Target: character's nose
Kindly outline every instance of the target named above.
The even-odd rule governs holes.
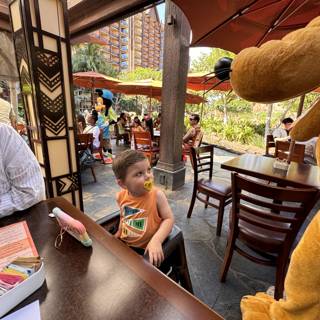
[[[220,80],[224,80],[222,81],[228,80],[230,79],[231,65],[233,59],[228,57],[222,57],[224,58],[220,58],[216,63],[214,67],[215,76]]]

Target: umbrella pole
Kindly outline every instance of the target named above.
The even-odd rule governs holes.
[[[92,107],[91,108],[95,107],[94,106],[94,83],[95,81],[93,77],[93,79],[91,91],[91,95]]]
[[[304,106],[305,94],[304,94],[300,96],[299,107],[298,106],[297,116],[298,118],[301,114]]]
[[[203,103],[202,101],[201,106],[200,121],[200,126],[202,124],[203,114],[204,107],[204,103],[205,91],[203,94]]]
[[[150,95],[149,102],[149,108],[148,113],[151,114],[152,107],[151,102],[152,104],[151,97]]]

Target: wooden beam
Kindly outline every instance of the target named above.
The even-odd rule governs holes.
[[[0,0],[0,31],[6,31],[11,32],[11,28],[9,16],[9,11],[7,1],[4,0]]]
[[[158,4],[165,1],[163,0],[116,0],[118,1],[110,0],[83,0],[69,8],[69,17],[70,33],[72,38],[95,30],[133,14],[139,11],[142,11],[149,6]]]
[[[98,29],[121,19],[143,10],[150,6],[164,2],[164,0],[101,0],[69,0],[68,4],[69,22],[71,39]],[[8,4],[6,0],[0,0],[0,29],[11,31],[9,16]]]

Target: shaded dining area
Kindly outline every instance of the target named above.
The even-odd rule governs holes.
[[[320,167],[298,161],[293,157],[295,142],[290,143],[282,158],[275,153],[274,157],[252,154],[238,155],[203,141],[203,134],[185,153],[182,147],[186,101],[204,101],[186,92],[190,29],[202,16],[200,11],[192,13],[182,1],[167,2],[163,85],[153,81],[119,83],[102,75],[93,75],[96,80],[83,80],[79,74],[73,78],[70,59],[70,37],[79,36],[119,17],[141,9],[155,1],[135,1],[127,7],[108,2],[75,1],[68,9],[67,2],[53,1],[10,1],[11,24],[17,55],[17,61],[27,118],[27,126],[31,149],[35,153],[45,180],[47,199],[21,212],[0,220],[1,227],[26,220],[39,252],[43,256],[47,271],[46,282],[18,307],[39,299],[43,319],[65,318],[74,319],[78,316],[103,320],[107,316],[113,319],[135,318],[161,319],[241,319],[240,303],[259,292],[267,295],[274,304],[286,296],[297,268],[295,249],[306,242],[300,241],[308,225],[319,209],[320,181]],[[119,224],[119,212],[115,195],[120,191],[119,182],[110,165],[104,159],[106,151],[115,156],[128,149],[130,138],[132,149],[144,154],[151,164],[156,183],[163,191],[175,216],[175,225],[164,241],[168,248],[169,268],[165,271],[152,266],[144,256],[140,256],[112,235],[118,230],[110,221],[116,216]],[[73,81],[93,90],[109,81],[110,88],[128,94],[135,94],[141,90],[148,95],[162,100],[161,129],[143,132],[135,131],[127,125],[120,129],[122,112],[117,120],[114,138],[104,145],[102,131],[98,131],[97,144],[94,149],[94,135],[82,136],[78,134],[73,97]],[[247,11],[260,11],[265,6],[259,1],[247,1],[241,5],[236,3],[234,14],[222,11],[221,17],[214,15],[217,24],[202,30],[195,28],[192,43],[212,45],[217,39],[219,30],[230,30]],[[70,229],[63,230],[53,218],[56,206],[84,225],[92,242],[92,247],[81,246]],[[273,26],[290,21],[290,17],[303,6],[290,1],[289,8],[283,3],[266,14],[263,20],[269,25],[275,12],[281,11],[281,16]],[[206,88],[221,84],[206,75],[196,75],[192,86]],[[273,30],[279,38],[279,31],[266,28],[253,43],[259,45],[271,37]],[[81,158],[87,150],[100,156],[100,161],[93,160],[82,167]],[[82,20],[78,9],[90,8],[92,15]],[[242,43],[235,49],[236,42],[223,44],[237,52],[249,43]],[[55,19],[40,19],[49,8],[55,13]],[[111,9],[102,17],[98,15],[100,8]],[[306,276],[301,270],[301,287],[305,290],[303,281]],[[200,121],[193,114],[189,121]],[[306,254],[303,260],[309,262],[311,257]],[[223,90],[230,90],[229,81]],[[179,233],[172,234],[176,227]],[[253,26],[257,18],[254,14]]]
[[[175,214],[176,222],[183,231],[189,270],[195,296],[219,313],[226,319],[241,319],[240,306],[239,302],[243,296],[260,292],[265,292],[276,283],[276,267],[266,266],[255,263],[235,252],[234,252],[228,273],[225,282],[220,282],[220,276],[226,251],[228,238],[230,232],[231,212],[232,203],[225,206],[223,212],[223,217],[220,236],[217,236],[218,216],[218,210],[209,206],[206,210],[204,204],[196,199],[190,219],[187,218],[194,185],[194,172],[189,159],[186,165],[186,184],[180,189],[175,191],[165,190],[170,204]],[[107,167],[107,172],[104,174],[100,166],[95,170],[101,174],[101,179],[96,183],[92,183],[89,170],[83,174],[85,211],[92,212],[93,219],[98,220],[104,216],[106,206],[111,211],[117,211],[117,205],[112,195],[120,189],[116,186],[112,185],[113,179],[110,175],[111,169]],[[239,155],[214,147],[213,171],[212,182],[217,183],[218,181],[231,186],[231,175],[230,170],[222,168],[236,162],[241,162],[242,158],[252,157],[251,162],[256,164],[264,160],[273,160],[269,158],[255,155]],[[311,220],[319,209],[320,205],[318,201],[305,218],[304,222],[295,239],[292,249],[297,245]],[[260,179],[246,175],[245,177],[259,183],[265,184],[266,188],[277,185],[273,181],[278,181],[283,178],[279,175],[278,180],[274,180],[271,175]],[[121,145],[114,152],[120,152],[125,148]],[[264,199],[256,196],[255,190],[250,190],[255,198]],[[313,181],[313,187],[319,186],[318,182]],[[203,174],[199,173],[200,178],[207,178]],[[294,186],[299,186],[293,180]],[[211,203],[216,201],[210,198]],[[273,201],[269,200],[271,207]],[[296,163],[292,163],[293,168]],[[271,291],[272,296],[275,291]]]

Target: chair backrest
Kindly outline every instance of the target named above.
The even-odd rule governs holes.
[[[91,150],[92,146],[93,138],[93,134],[91,133],[88,133],[84,134],[78,134],[77,136],[78,140],[77,147],[78,151],[89,149]]]
[[[275,157],[282,159],[287,159],[289,154],[290,142],[286,141],[276,141],[275,146]],[[294,145],[293,154],[291,160],[292,161],[300,163],[303,163],[304,159],[305,149],[305,145],[301,144],[296,144]]]
[[[214,145],[206,145],[208,146],[196,147],[198,148],[192,147],[191,148],[191,158],[190,156],[192,166],[194,171],[194,180],[195,184],[198,180],[198,177],[199,173],[204,173],[204,172],[208,173],[210,179],[212,178],[213,170]]]
[[[269,149],[273,147],[275,147],[275,143],[273,135],[267,135],[266,138],[266,150],[265,152],[268,156],[269,152]]]
[[[135,149],[138,150],[148,148],[152,149],[152,142],[151,135],[149,131],[144,131],[146,132],[133,132],[134,137]]]
[[[306,189],[298,188],[287,188],[279,187],[251,180],[233,172],[232,175],[232,221],[235,226],[239,225],[239,220],[243,220],[248,224],[253,226],[283,234],[291,247],[296,235],[305,219],[318,199],[320,194],[319,190],[311,188]]]

